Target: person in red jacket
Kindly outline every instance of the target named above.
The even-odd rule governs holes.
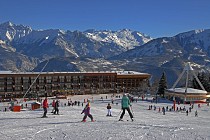
[[[46,117],[48,105],[47,97],[46,97],[43,102],[43,107],[44,113],[42,117],[42,118],[46,118],[47,116]]]

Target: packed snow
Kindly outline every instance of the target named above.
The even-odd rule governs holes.
[[[112,101],[111,95],[107,95],[86,95],[70,96],[66,99],[60,99],[59,115],[52,115],[51,111],[52,109],[51,104],[48,110],[47,118],[40,118],[43,114],[42,108],[32,111],[29,105],[25,108],[19,112],[3,111],[0,112],[0,125],[1,123],[0,131],[1,135],[0,140],[7,140],[47,140],[51,139],[56,140],[151,140],[155,139],[160,140],[190,140],[194,139],[199,140],[210,139],[210,118],[209,120],[210,112],[210,107],[203,103],[199,109],[198,104],[194,104],[194,107],[187,117],[186,111],[166,111],[165,115],[160,111],[159,113],[159,108],[166,107],[171,108],[173,104],[170,102],[163,101],[156,103],[151,101],[149,97],[142,102],[142,98],[135,97],[136,100],[132,103],[132,111],[134,115],[134,121],[132,122],[127,112],[124,116],[123,121],[118,121],[121,111],[121,106],[120,104],[122,96],[114,96],[114,104],[110,102]],[[91,102],[91,114],[93,115],[95,122],[92,122],[88,117],[86,122],[81,122],[83,115],[81,113],[86,102],[82,108],[81,104],[85,99],[89,99]],[[81,101],[80,106],[65,106],[64,104],[68,102],[69,98],[73,101]],[[112,107],[112,113],[113,117],[106,117],[107,111],[106,107],[109,102]],[[189,104],[181,104],[175,106],[180,107],[184,107],[188,110],[190,106]],[[198,110],[198,117],[195,117],[195,110]],[[52,103],[52,99],[48,99],[48,103]],[[151,104],[153,108],[148,110]],[[8,103],[3,103],[0,105],[5,105]],[[22,105],[25,107],[25,101]],[[156,105],[156,111],[154,108]],[[100,98],[103,97],[103,100]]]

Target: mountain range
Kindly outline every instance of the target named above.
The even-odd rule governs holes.
[[[181,33],[172,37],[163,37],[155,39],[141,32],[124,29],[116,31],[106,30],[98,30],[90,29],[83,32],[81,31],[66,31],[58,29],[38,30],[33,30],[31,27],[22,25],[17,25],[10,22],[0,23],[0,70],[23,71],[40,71],[49,59],[48,64],[44,71],[99,71],[122,70],[131,70],[153,74],[152,75],[153,80],[160,77],[164,71],[167,77],[167,81],[171,86],[182,70],[185,63],[190,61],[194,68],[198,70],[202,69],[209,70],[210,68],[210,29],[202,30],[194,30]]]

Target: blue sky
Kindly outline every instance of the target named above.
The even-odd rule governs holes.
[[[89,29],[93,29],[102,30],[106,29],[111,30],[117,30],[126,28],[142,32],[153,37],[172,36],[179,33],[195,29],[210,29],[210,0],[0,0],[0,23],[10,21],[16,24],[22,24],[30,26],[34,29],[50,29],[77,30],[83,31]]]

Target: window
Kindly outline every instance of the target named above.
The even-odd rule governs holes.
[[[4,91],[4,87],[0,87],[0,91]]]
[[[60,82],[64,82],[64,78],[66,77],[62,76],[59,76]]]

